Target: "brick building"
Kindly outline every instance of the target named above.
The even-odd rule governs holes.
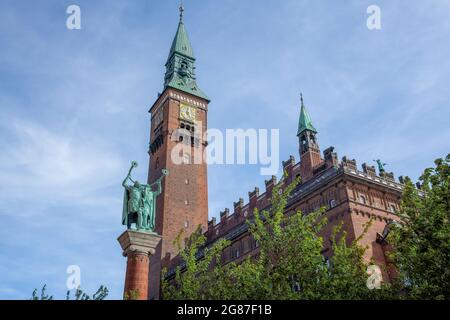
[[[191,154],[183,154],[181,164],[175,164],[170,155],[178,144],[187,142],[193,151],[197,148],[204,150],[207,143],[195,135],[196,123],[201,123],[203,132],[207,129],[208,98],[197,85],[195,71],[195,58],[183,21],[183,9],[180,7],[180,19],[167,61],[164,82],[164,89],[150,109],[151,117],[150,154],[148,183],[152,183],[159,177],[162,168],[170,169],[170,174],[163,182],[163,192],[157,201],[156,230],[163,239],[150,260],[149,283],[149,299],[158,299],[160,294],[160,274],[162,267],[169,267],[169,275],[178,263],[177,253],[172,243],[181,229],[185,229],[185,235],[190,235],[200,223],[210,244],[222,237],[231,240],[231,244],[223,253],[224,261],[240,260],[258,251],[258,244],[250,236],[245,221],[252,213],[254,208],[264,209],[270,205],[271,192],[277,181],[275,176],[265,182],[265,190],[261,191],[257,188],[249,192],[247,203],[242,198],[235,202],[232,209],[225,208],[220,214],[220,222],[214,218],[208,221],[207,164],[194,164]],[[305,215],[325,205],[329,222],[324,231],[325,239],[331,232],[332,227],[342,221],[351,241],[361,234],[364,224],[373,218],[373,225],[361,242],[368,247],[365,258],[372,259],[381,266],[387,265],[382,244],[377,240],[383,232],[387,223],[396,218],[395,212],[398,207],[403,185],[395,181],[393,174],[382,171],[377,174],[373,166],[362,164],[362,170],[358,169],[356,160],[343,157],[340,161],[333,147],[326,148],[322,154],[318,140],[318,131],[314,127],[302,97],[297,135],[299,143],[299,162],[292,156],[283,163],[283,168],[289,175],[282,183],[288,184],[299,175],[303,182],[293,191],[286,209],[288,214],[300,209]],[[330,255],[330,248],[324,247],[324,256]],[[384,279],[389,281],[389,274],[383,270]],[[180,128],[184,130],[182,136],[177,133]]]

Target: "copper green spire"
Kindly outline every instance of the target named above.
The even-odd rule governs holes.
[[[194,56],[191,44],[184,26],[183,16],[184,8],[181,4],[179,8],[180,12],[180,18],[177,31],[171,47],[168,59],[169,61],[171,57],[175,52],[183,55],[187,57],[195,59]]]
[[[208,97],[201,91],[196,82],[195,71],[195,59],[190,41],[184,26],[184,7],[180,4],[180,18],[177,31],[174,38],[166,64],[166,70],[164,86],[175,88],[188,93],[205,99],[209,101]]]
[[[297,135],[299,135],[304,131],[308,130],[317,133],[317,131],[314,127],[312,123],[311,119],[305,107],[302,94],[301,95],[301,109],[298,126],[298,130]]]

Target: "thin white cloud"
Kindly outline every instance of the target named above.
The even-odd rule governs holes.
[[[113,184],[115,179],[119,180],[118,175],[123,166],[123,162],[118,154],[113,151],[100,138],[92,138],[88,140],[63,132],[55,132],[31,121],[13,120],[10,125],[3,125],[2,129],[8,132],[11,142],[1,142],[3,151],[0,155],[0,180],[5,188],[1,197],[9,200],[20,199],[28,199],[27,204],[36,199],[42,198],[46,200],[68,198],[84,198],[88,201],[95,201],[95,199],[89,200],[89,195],[95,191]]]

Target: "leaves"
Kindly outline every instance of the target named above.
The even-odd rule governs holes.
[[[185,246],[180,255],[185,264],[185,268],[178,267],[174,278],[168,281],[163,274],[163,298],[168,299],[236,299],[241,300],[264,299],[362,299],[371,298],[375,296],[366,286],[366,272],[367,267],[362,258],[364,251],[355,241],[351,246],[347,246],[345,233],[340,232],[341,236],[339,242],[336,236],[339,230],[335,232],[333,246],[334,256],[330,259],[333,267],[329,268],[326,260],[323,255],[324,241],[319,234],[327,221],[323,215],[324,208],[307,215],[299,211],[285,216],[285,209],[290,195],[300,180],[298,179],[284,188],[283,180],[274,187],[270,209],[261,212],[255,210],[252,220],[247,220],[250,234],[259,244],[259,252],[238,264],[233,262],[223,265],[221,261],[221,253],[226,246],[230,245],[229,241],[221,240],[206,250],[202,259],[198,259],[197,255],[204,245],[206,240],[202,234],[197,232],[186,241]],[[180,235],[176,241],[178,248],[182,247]]]
[[[102,285],[92,297],[82,291],[80,288],[76,289],[75,294],[74,296],[75,300],[104,300],[108,295],[109,293],[108,288]],[[34,289],[31,300],[53,300],[53,296],[49,296],[45,293],[46,291],[46,285],[44,285],[41,290],[41,293],[39,297],[37,294],[37,289]],[[66,294],[66,300],[70,300],[70,289]]]
[[[388,241],[394,246],[392,257],[397,267],[399,275],[397,280],[398,284],[405,292],[405,297],[412,299],[450,299],[450,268],[448,267],[450,259],[450,227],[449,223],[450,207],[450,171],[449,167],[450,161],[450,154],[444,159],[436,159],[434,168],[427,168],[419,179],[424,193],[420,196],[410,179],[406,179],[406,184],[399,214],[402,218],[402,224],[392,225],[392,230],[388,237]]]
[[[35,288],[32,294],[32,296],[31,300],[53,300],[53,296],[49,296],[45,293],[46,291],[46,285],[44,285],[41,290],[41,293],[39,297],[37,294],[37,288]]]
[[[178,267],[174,279],[168,280],[163,276],[163,298],[168,299],[233,299],[242,300],[265,299],[420,299],[448,299],[450,294],[450,229],[449,225],[450,205],[450,154],[444,159],[435,160],[436,167],[426,169],[420,179],[424,194],[420,195],[410,180],[407,178],[397,222],[391,224],[387,240],[394,250],[390,255],[400,275],[392,284],[382,284],[381,289],[370,290],[367,285],[369,264],[363,260],[365,249],[357,241],[364,237],[372,222],[367,223],[362,234],[349,244],[342,224],[335,226],[330,240],[332,253],[327,260],[323,255],[324,239],[320,234],[327,221],[324,215],[324,208],[306,215],[299,211],[286,216],[285,210],[290,194],[298,183],[298,179],[284,189],[283,181],[274,187],[271,208],[261,212],[255,210],[252,220],[247,220],[250,234],[259,244],[259,252],[238,264],[234,263],[222,264],[221,255],[224,248],[230,245],[230,241],[220,240],[211,247],[205,248],[205,238],[199,230],[185,242],[180,256],[185,263],[185,268]],[[177,239],[178,246],[182,249],[181,234]]]

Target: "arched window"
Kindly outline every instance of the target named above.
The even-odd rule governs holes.
[[[332,199],[329,201],[329,207],[332,208],[336,207],[336,200]]]
[[[365,204],[366,204],[366,199],[364,195],[360,195],[359,198],[360,203]]]

